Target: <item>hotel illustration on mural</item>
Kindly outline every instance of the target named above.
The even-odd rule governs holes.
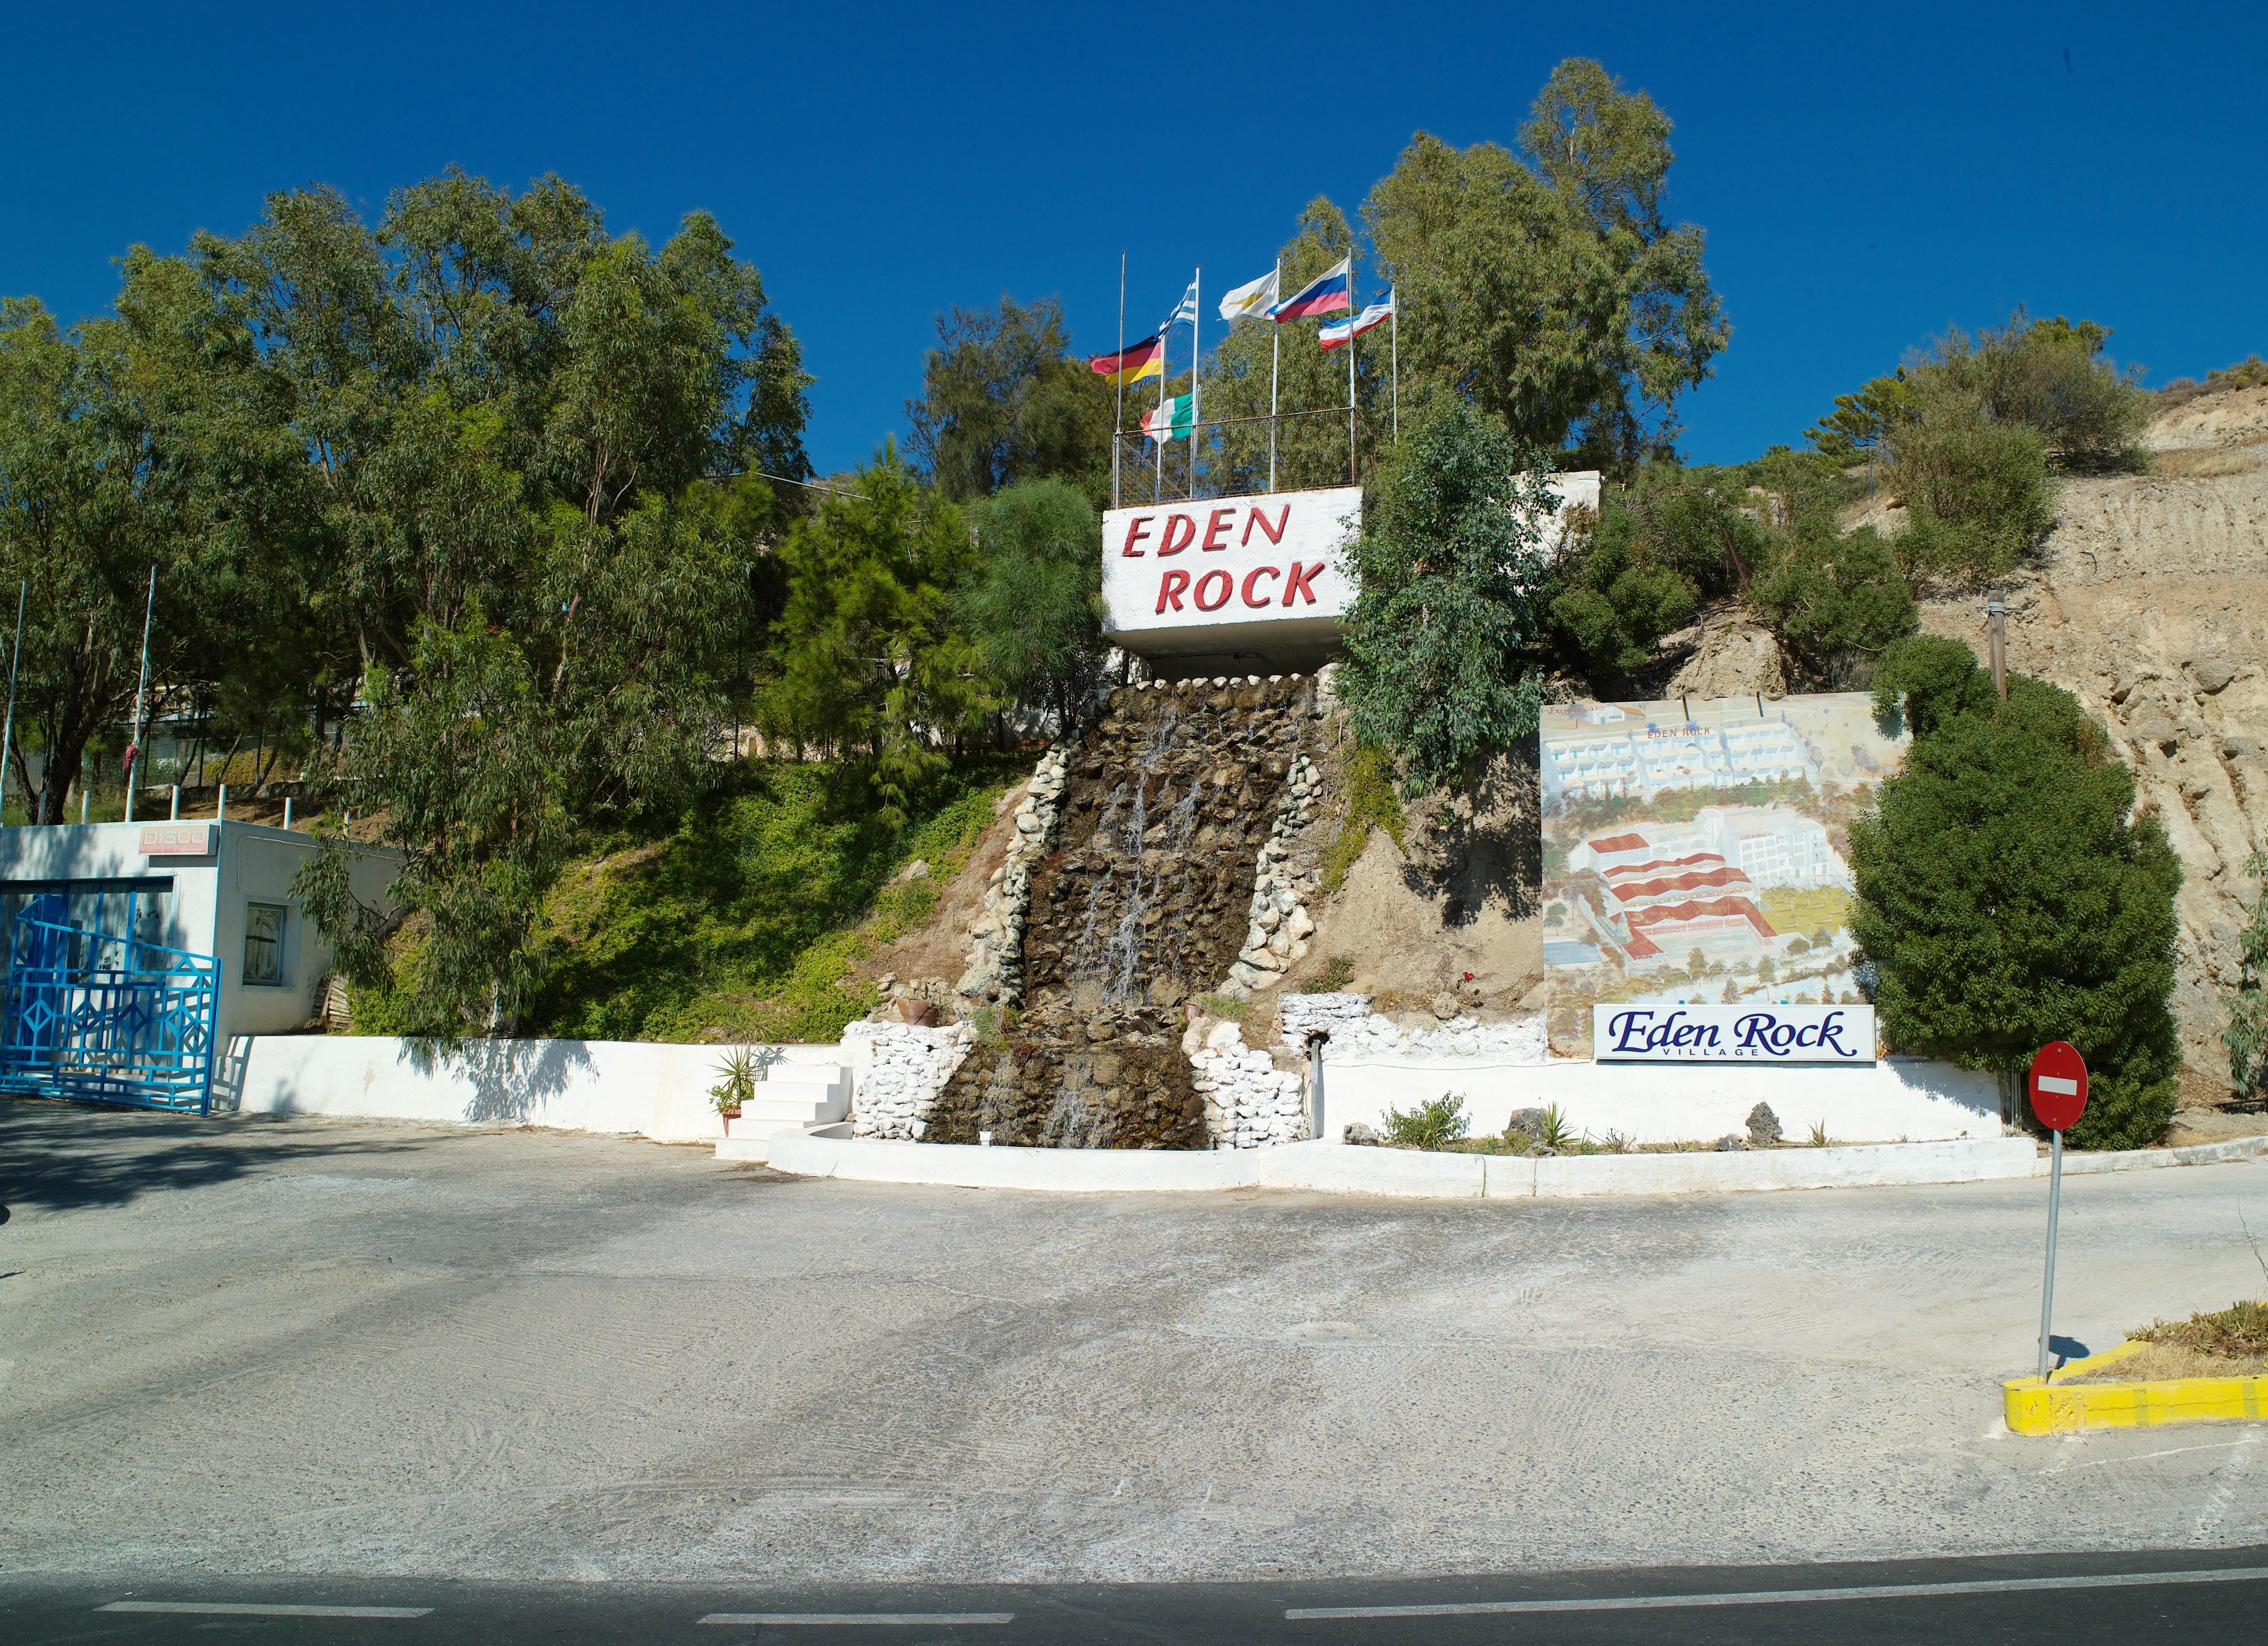
[[[1848,914],[1852,883],[1848,857],[1848,824],[1902,761],[1905,738],[1878,727],[1864,693],[1786,698],[1546,705],[1539,737],[1543,809],[1544,958],[1552,985],[1552,1040],[1570,1050],[1590,1038],[1590,1008],[1604,1002],[1746,1008],[1767,1003],[1861,1004]]]

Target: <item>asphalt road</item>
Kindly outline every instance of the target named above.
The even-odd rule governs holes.
[[[101,1593],[165,1598],[319,1579],[309,1592],[441,1591],[510,1615],[489,1583],[529,1584],[544,1607],[665,1606],[696,1593],[825,1598],[951,1584],[1039,1595],[1137,1593],[1160,1607],[1310,1604],[1252,1597],[1750,1583],[1725,1568],[1786,1568],[1765,1586],[1833,1586],[1822,1563],[2069,1557],[2087,1570],[2153,1561],[2246,1567],[2268,1539],[2267,1424],[2028,1440],[2006,1435],[1995,1382],[2030,1361],[2045,1185],[2036,1183],[1594,1202],[1385,1202],[1258,1192],[1215,1196],[1052,1196],[796,1180],[719,1164],[706,1151],[561,1135],[287,1120],[201,1122],[0,1103],[0,1582],[70,1582],[65,1612],[93,1628],[161,1627],[73,1608]],[[2065,1201],[2059,1324],[2099,1347],[2152,1317],[2258,1295],[2264,1284],[2240,1219],[2268,1236],[2268,1164],[2250,1163],[2070,1179]],[[1478,1620],[1340,1620],[1284,1639],[1757,1638],[1823,1605],[1834,1615],[1942,1617],[1962,1607],[2013,1628],[2049,1605],[2036,1592]],[[2066,1620],[2214,1615],[2246,1583],[2084,1591]]]
[[[249,1640],[270,1646],[406,1646],[476,1640],[487,1646],[562,1642],[764,1646],[772,1642],[1141,1643],[1145,1646],[1478,1646],[1482,1642],[1661,1642],[1665,1646],[1801,1642],[1939,1646],[1941,1642],[2073,1643],[2257,1637],[2268,1592],[2268,1547],[2217,1554],[2029,1557],[1793,1568],[1660,1568],[1418,1581],[1320,1583],[928,1585],[823,1591],[636,1583],[526,1584],[407,1579],[238,1579],[129,1586],[96,1582],[0,1583],[11,1638],[29,1646]]]

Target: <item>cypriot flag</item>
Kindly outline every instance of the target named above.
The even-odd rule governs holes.
[[[1269,273],[1229,292],[1221,300],[1219,312],[1224,320],[1230,321],[1246,317],[1264,318],[1266,310],[1278,301],[1280,269],[1272,269]]]

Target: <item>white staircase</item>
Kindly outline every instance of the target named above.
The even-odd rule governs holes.
[[[853,1081],[849,1067],[837,1064],[782,1064],[772,1066],[766,1079],[756,1084],[754,1096],[744,1103],[740,1117],[725,1121],[726,1136],[716,1146],[718,1158],[758,1162],[768,1160],[771,1136],[780,1132],[849,1136]]]

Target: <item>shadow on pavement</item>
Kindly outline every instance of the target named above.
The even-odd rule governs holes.
[[[283,1133],[283,1123],[247,1119],[223,1122],[185,1115],[26,1098],[0,1099],[0,1207],[55,1211],[123,1206],[143,1196],[228,1182],[258,1170],[306,1160],[406,1153],[417,1145],[363,1138],[327,1139]]]

